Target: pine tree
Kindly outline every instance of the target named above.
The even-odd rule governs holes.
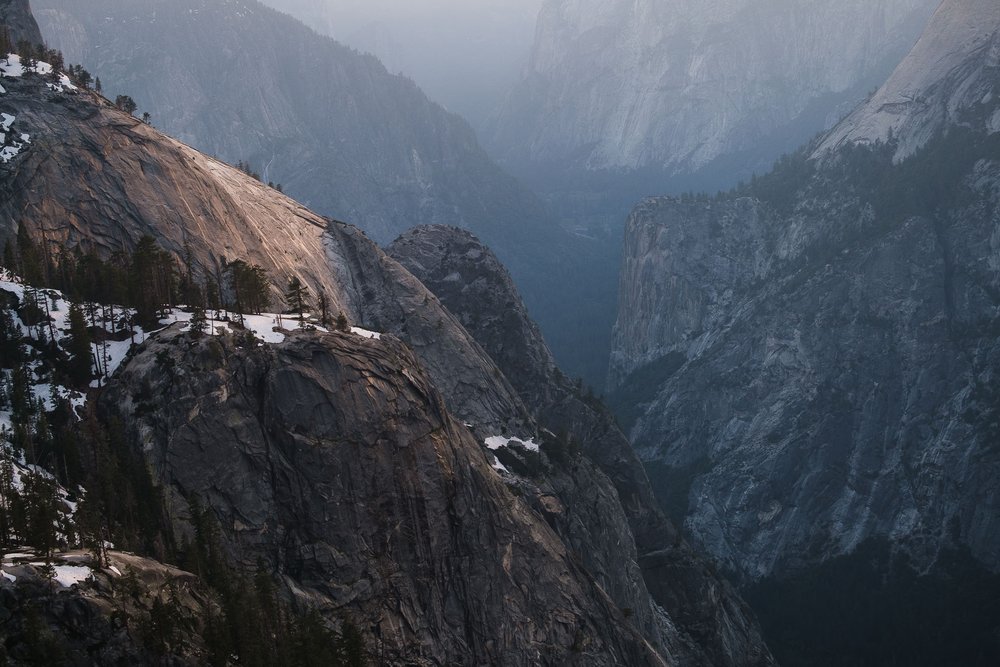
[[[136,102],[128,95],[118,95],[115,100],[115,106],[120,110],[130,115],[134,114],[137,108]]]
[[[248,263],[242,260],[236,260],[225,265],[224,271],[227,275],[229,286],[234,298],[234,309],[240,317],[242,323],[242,315],[249,313],[260,314],[270,304],[270,283],[266,271],[260,266]]]
[[[323,327],[330,325],[329,303],[325,290],[320,290],[318,298],[318,304],[320,312],[320,322]]]
[[[81,307],[75,303],[70,306],[69,313],[69,333],[70,339],[66,348],[70,356],[69,367],[70,380],[79,388],[89,383],[93,376],[92,367],[93,356],[91,338],[84,313]]]
[[[36,285],[42,283],[42,268],[41,255],[37,247],[31,238],[23,221],[18,224],[17,237],[17,248],[19,256],[18,272],[26,283]]]
[[[289,281],[286,293],[286,302],[290,310],[294,313],[298,315],[300,326],[304,326],[304,318],[305,312],[309,307],[309,292],[308,287],[303,284],[298,277],[293,276]]]
[[[193,309],[192,317],[190,323],[190,330],[195,338],[201,338],[208,330],[208,324],[205,309],[199,306]]]
[[[348,321],[345,315],[341,311],[338,315],[336,322],[336,330],[345,333],[350,332],[350,326]]]
[[[9,240],[4,244],[3,261],[3,268],[5,268],[11,272],[16,273],[17,271],[17,264],[14,248]]]
[[[100,95],[103,91],[101,80],[98,76],[95,81],[95,91]]]
[[[0,58],[6,59],[9,54],[14,51],[14,46],[10,37],[9,31],[6,25],[0,25]]]

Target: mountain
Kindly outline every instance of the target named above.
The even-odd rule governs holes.
[[[143,124],[98,95],[25,68],[14,55],[5,61],[1,105],[6,133],[22,139],[0,164],[0,240],[19,249],[4,256],[25,267],[29,256],[65,269],[79,247],[128,272],[145,236],[151,236],[172,261],[208,287],[235,258],[260,264],[278,295],[296,275],[358,329],[262,328],[263,339],[240,330],[237,316],[217,317],[205,334],[194,331],[193,316],[173,303],[157,332],[130,331],[121,306],[94,310],[120,314],[110,326],[92,326],[103,345],[113,333],[119,369],[82,404],[88,420],[82,434],[105,428],[109,445],[97,437],[91,447],[111,448],[125,461],[96,468],[149,476],[148,504],[138,504],[165,523],[143,527],[154,536],[148,549],[169,555],[172,550],[224,583],[213,584],[229,602],[240,588],[230,576],[273,580],[282,599],[296,609],[313,610],[335,628],[353,622],[370,654],[392,663],[630,664],[757,665],[772,662],[745,605],[661,520],[658,528],[672,539],[661,554],[640,553],[630,519],[650,510],[648,485],[634,487],[646,508],[625,507],[615,481],[594,461],[543,430],[503,371],[438,298],[355,227],[318,217],[276,190]],[[36,290],[21,286],[2,296],[23,354],[68,339],[44,323],[51,304],[65,321],[65,300],[45,291],[40,314],[27,303]],[[635,458],[618,435],[624,469],[636,474]],[[56,382],[37,358],[31,368],[37,383]],[[655,578],[646,571],[651,556],[662,564]],[[675,611],[668,613],[655,601],[672,597]],[[275,315],[260,316],[265,325],[278,323]],[[77,459],[98,459],[85,449]]]
[[[380,62],[319,35],[293,19],[251,0],[140,0],[98,0],[85,5],[64,0],[42,0],[35,5],[49,44],[64,51],[68,62],[81,62],[100,79],[109,98],[121,93],[131,95],[157,127],[196,148],[234,164],[243,161],[313,211],[357,225],[379,243],[388,243],[406,229],[419,224],[442,223],[467,228],[488,242],[508,266],[560,357],[582,366],[577,349],[592,347],[580,327],[589,320],[590,285],[578,282],[596,248],[594,242],[563,231],[539,199],[489,160],[468,124],[428,99],[410,79],[389,74]]]
[[[6,26],[12,44],[16,44],[21,41],[26,41],[33,44],[41,44],[43,40],[36,21],[30,7],[29,0],[1,0],[0,5],[0,25]]]
[[[996,481],[1000,466],[997,443],[997,260],[996,226],[1000,209],[1000,135],[996,128],[1000,10],[991,2],[948,0],[938,10],[913,52],[874,97],[827,136],[778,163],[774,171],[724,196],[648,199],[635,208],[627,226],[611,378],[612,402],[670,515],[682,520],[691,539],[744,582],[779,660],[795,664],[826,654],[866,665],[898,660],[911,664],[990,664],[999,655],[994,636],[1000,620],[985,600],[996,594],[1000,559]],[[897,100],[899,90],[927,103],[893,108],[874,100]],[[893,134],[872,135],[872,119],[892,124]],[[938,63],[933,81],[920,63]]]
[[[564,448],[577,449],[597,466],[613,485],[636,543],[636,560],[651,597],[677,622],[676,629],[666,629],[667,643],[681,648],[681,663],[734,664],[769,664],[770,657],[751,616],[726,583],[716,581],[708,564],[681,541],[675,528],[657,506],[644,471],[626,439],[601,403],[560,372],[536,325],[531,320],[508,272],[488,248],[467,231],[439,226],[414,228],[390,245],[388,252],[423,282],[462,323],[500,367],[526,405],[530,406],[541,427],[561,440]],[[555,488],[561,488],[568,507],[588,504],[594,484],[588,480],[561,480],[553,473]],[[601,554],[583,552],[584,561],[592,571],[603,571],[608,564],[591,562]],[[591,532],[604,532],[606,527],[595,526]],[[719,604],[705,603],[717,597]],[[581,515],[575,521],[588,521]]]
[[[874,3],[857,0],[818,3],[789,0],[765,3],[736,0],[707,3],[638,1],[547,0],[540,13],[532,55],[523,76],[499,112],[494,131],[487,144],[505,165],[568,165],[587,171],[628,171],[654,169],[663,178],[715,167],[721,172],[761,170],[783,151],[790,150],[837,120],[838,109],[847,110],[871,90],[881,84],[913,44],[939,0],[896,0]]]

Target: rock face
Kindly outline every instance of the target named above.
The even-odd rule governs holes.
[[[222,537],[231,554],[247,566],[262,561],[286,577],[295,595],[328,611],[350,612],[360,626],[380,638],[379,652],[390,662],[414,664],[560,664],[572,659],[588,664],[664,664],[538,516],[508,490],[467,428],[453,419],[414,355],[396,339],[368,340],[352,334],[300,333],[280,345],[239,349],[228,338],[192,340],[169,332],[151,341],[126,368],[106,395],[106,406],[125,420],[128,433],[141,443],[176,515],[183,516],[190,495],[204,498],[220,519]],[[162,371],[168,356],[172,372]],[[155,408],[142,409],[155,396]]]
[[[572,466],[558,466],[549,473],[549,483],[566,508],[591,507],[573,520],[588,523],[585,535],[606,534],[616,504],[594,499],[594,488],[611,488],[621,502],[629,529],[623,538],[635,544],[630,549],[641,573],[641,587],[669,616],[651,626],[680,664],[743,665],[770,665],[770,656],[749,611],[733,590],[709,571],[705,563],[680,539],[675,529],[657,507],[641,464],[605,409],[586,397],[559,371],[536,325],[531,321],[511,279],[496,257],[469,232],[447,227],[416,228],[395,241],[387,250],[439,297],[497,363],[527,405],[531,406],[540,425],[576,443],[586,458]],[[614,576],[614,570],[600,561],[602,552],[581,546],[580,552],[589,570]],[[632,609],[641,628],[657,621],[655,613],[648,619],[634,598],[618,604]],[[600,470],[585,474],[587,458]],[[562,528],[572,542],[576,525]],[[605,584],[606,590],[622,589]]]
[[[970,122],[966,112],[980,104],[994,109],[997,80],[1000,75],[1000,37],[996,28],[1000,23],[1000,5],[989,0],[962,0],[942,3],[920,40],[884,86],[869,100],[827,136],[818,149],[819,155],[845,144],[884,142],[894,137],[898,140],[897,160],[908,157],[928,142],[935,134],[961,122]],[[1000,131],[1000,112],[979,117],[975,124],[992,132]]]
[[[286,277],[297,274],[316,292],[323,289],[340,308],[344,300],[328,269],[323,242],[327,222],[299,204],[230,167],[164,135],[91,94],[52,91],[38,78],[4,79],[5,94],[0,97],[0,107],[15,118],[11,130],[31,136],[31,142],[11,162],[0,165],[0,238],[11,239],[22,220],[49,243],[52,251],[81,245],[104,254],[131,249],[142,234],[153,235],[164,248],[181,258],[186,242],[192,251],[195,270],[204,277],[221,275],[222,261],[240,258],[263,266],[275,281],[274,299],[279,299]]]
[[[727,155],[760,160],[764,164],[836,121],[837,105],[852,105],[880,83],[911,47],[939,0],[897,0],[875,3],[858,0],[819,3],[793,0],[765,3],[731,0],[707,3],[639,1],[549,0],[541,10],[532,57],[523,77],[500,112],[490,147],[512,164],[574,165],[589,170],[633,170],[648,167],[662,168],[669,174],[694,172]]]
[[[0,0],[0,26],[5,26],[12,43],[16,44],[21,41],[27,41],[33,44],[42,44],[43,40],[36,21],[32,13],[28,0]]]
[[[694,541],[748,579],[790,572],[851,551],[866,540],[885,539],[923,569],[932,569],[943,549],[965,547],[988,569],[1000,570],[995,480],[1000,468],[996,444],[997,313],[1000,152],[995,131],[982,120],[996,117],[996,77],[988,37],[970,45],[971,60],[944,68],[945,77],[926,85],[901,81],[915,59],[932,59],[929,45],[949,43],[938,30],[978,7],[979,30],[996,34],[1000,17],[994,5],[955,0],[944,4],[915,50],[876,99],[905,88],[928,100],[964,99],[958,91],[975,89],[979,104],[954,107],[954,121],[946,135],[928,142],[926,116],[903,113],[896,144],[869,147],[865,112],[857,113],[831,134],[841,146],[816,161],[808,157],[816,147],[786,162],[756,185],[723,199],[652,199],[640,205],[629,219],[611,385],[632,403],[635,420],[629,433],[643,460],[660,463],[657,474],[688,483],[677,506]],[[898,157],[923,144],[924,148],[900,163]],[[947,114],[933,120],[947,125]]]

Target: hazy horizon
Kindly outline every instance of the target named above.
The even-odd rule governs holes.
[[[354,48],[377,56],[391,73],[409,76],[433,99],[452,111],[463,116],[479,129],[516,81],[527,60],[533,42],[536,20],[543,0],[481,0],[472,2],[455,0],[430,0],[417,4],[395,0],[261,0],[265,4],[294,16],[316,30]]]

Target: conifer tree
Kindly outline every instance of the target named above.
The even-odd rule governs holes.
[[[324,290],[320,290],[317,300],[320,312],[320,322],[323,327],[330,325],[329,301]]]
[[[14,46],[10,37],[9,31],[7,25],[0,25],[0,58],[6,59],[9,54],[14,51]]]
[[[85,316],[81,307],[74,302],[69,309],[69,339],[67,349],[70,357],[69,366],[69,374],[72,382],[78,387],[86,385],[91,379],[93,375],[92,368],[92,343]]]
[[[286,302],[290,310],[294,313],[298,315],[300,326],[304,326],[304,316],[305,312],[309,307],[309,292],[308,287],[303,284],[298,277],[294,276],[290,278],[286,292]]]
[[[42,283],[42,269],[41,255],[37,247],[31,238],[23,221],[18,224],[17,237],[17,248],[19,257],[18,272],[27,284],[36,285]]]
[[[3,261],[3,267],[13,273],[17,273],[17,265],[14,248],[9,240],[4,244]]]
[[[190,330],[195,338],[199,338],[208,332],[208,324],[206,314],[204,308],[197,306],[193,310],[192,317],[190,323]]]

